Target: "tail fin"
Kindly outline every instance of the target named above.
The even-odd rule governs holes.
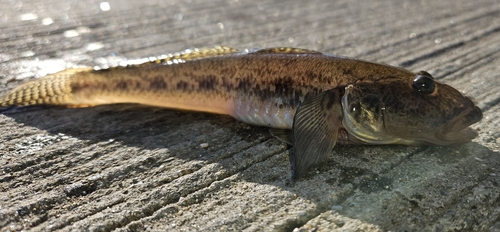
[[[77,68],[66,70],[35,80],[23,84],[15,88],[7,95],[0,99],[0,107],[18,106],[41,105],[69,105],[73,104],[73,96],[71,86],[71,77],[77,73],[90,70],[90,68]]]

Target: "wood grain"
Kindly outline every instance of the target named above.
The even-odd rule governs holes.
[[[285,145],[271,136],[265,128],[251,127],[224,116],[117,105],[83,109],[37,108],[0,114],[0,231],[40,230],[139,231],[216,230],[277,231],[322,231],[341,230],[448,231],[453,230],[500,231],[500,105],[500,4],[493,0],[398,1],[394,0],[368,1],[300,1],[184,0],[154,1],[31,1],[0,1],[0,95],[4,94],[22,82],[73,66],[112,66],[123,60],[155,56],[190,48],[224,45],[240,49],[291,46],[400,66],[415,71],[426,70],[441,81],[455,87],[475,99],[484,112],[484,119],[474,126],[481,134],[473,142],[455,147],[364,146],[335,148],[327,164],[293,186],[289,184],[289,164]]]

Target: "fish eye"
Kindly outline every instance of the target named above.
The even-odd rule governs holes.
[[[427,72],[425,71],[421,71],[417,73],[417,75],[426,76],[432,79],[434,78]]]
[[[412,85],[413,89],[423,94],[431,94],[434,92],[435,86],[434,82],[431,76],[429,75],[424,75],[429,73],[422,74],[424,73],[420,72],[414,79]]]

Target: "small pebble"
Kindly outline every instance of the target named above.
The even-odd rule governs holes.
[[[202,148],[206,148],[210,145],[207,143],[201,143],[200,146]]]

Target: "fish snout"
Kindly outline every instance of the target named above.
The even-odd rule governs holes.
[[[450,145],[464,143],[472,140],[477,137],[478,133],[469,126],[478,122],[482,119],[483,115],[481,109],[475,105],[474,107],[470,109],[465,111],[453,119],[443,127],[439,134],[441,134],[436,136],[440,141],[436,141],[436,144],[441,145]]]

